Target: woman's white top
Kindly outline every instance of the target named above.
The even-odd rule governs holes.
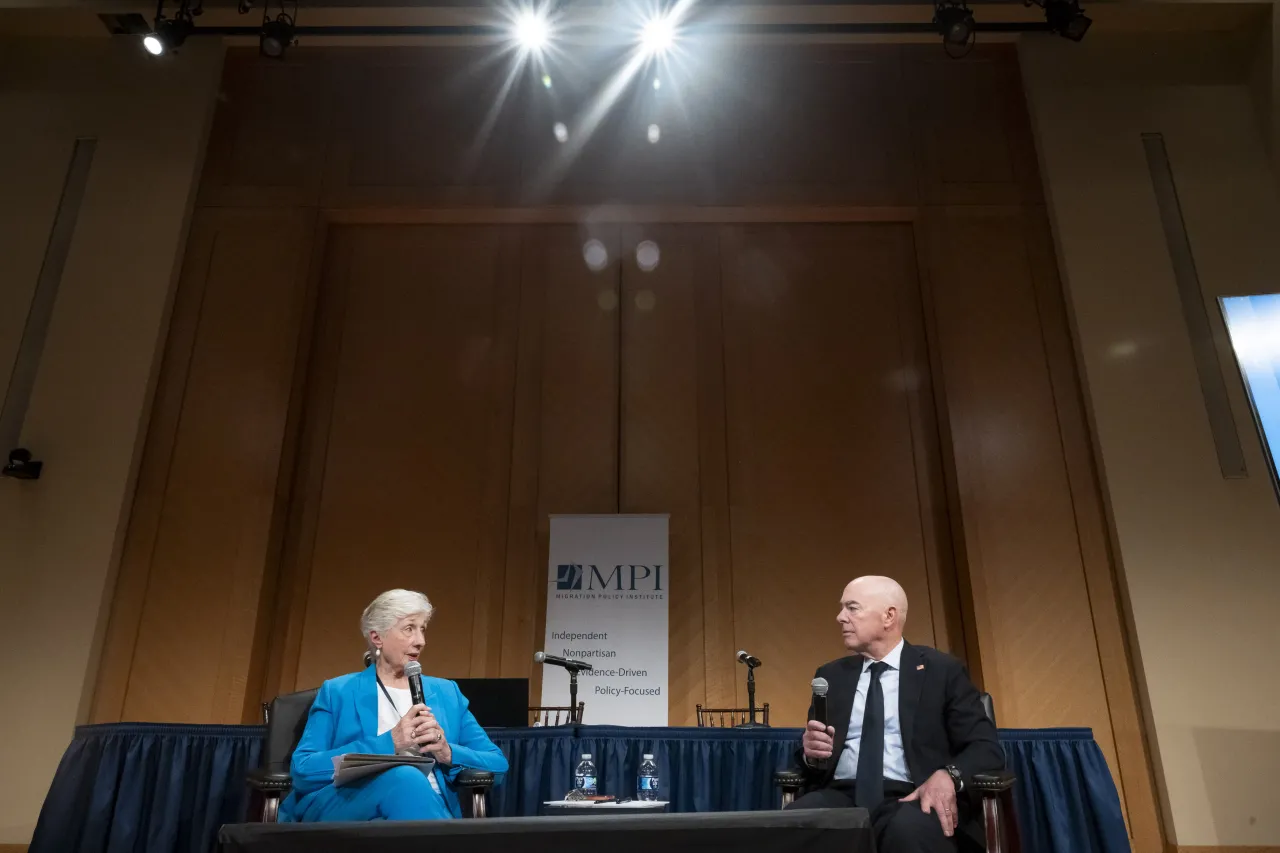
[[[381,735],[389,731],[396,726],[412,705],[411,692],[406,688],[398,688],[383,684],[387,692],[378,689],[378,727],[377,734]],[[433,789],[439,794],[439,786],[434,774],[428,774],[428,779]],[[394,706],[388,700],[388,695],[394,702]]]

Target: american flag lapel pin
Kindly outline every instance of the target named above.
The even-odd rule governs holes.
[[[917,671],[923,670],[925,669],[925,665],[924,664],[920,664],[916,666]]]

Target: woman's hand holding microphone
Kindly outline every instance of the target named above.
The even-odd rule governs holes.
[[[400,754],[412,747],[421,754],[432,754],[440,764],[451,764],[451,749],[438,722],[427,706],[419,704],[411,707],[392,730],[393,741],[396,753]]]

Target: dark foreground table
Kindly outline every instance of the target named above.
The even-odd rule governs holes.
[[[873,853],[873,844],[867,811],[862,809],[785,811],[732,813],[510,818],[426,822],[297,824],[238,824],[222,826],[218,838],[222,853],[385,853],[389,850],[410,850],[423,853],[454,853],[462,848],[471,853],[539,853],[562,853],[566,850],[607,850],[611,853],[734,853]]]

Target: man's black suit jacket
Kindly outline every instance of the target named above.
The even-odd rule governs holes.
[[[973,774],[1002,770],[1005,762],[995,725],[986,714],[979,694],[960,660],[932,648],[904,643],[900,661],[899,684],[899,713],[905,757],[912,784],[918,786],[938,770],[952,764],[959,769],[969,790]],[[827,723],[835,729],[833,755],[822,770],[815,770],[801,760],[810,790],[831,784],[847,736],[857,683],[866,659],[854,654],[822,665],[815,674],[828,680]],[[961,832],[978,841],[982,836],[977,820],[979,812],[969,807],[969,796],[959,795]]]

